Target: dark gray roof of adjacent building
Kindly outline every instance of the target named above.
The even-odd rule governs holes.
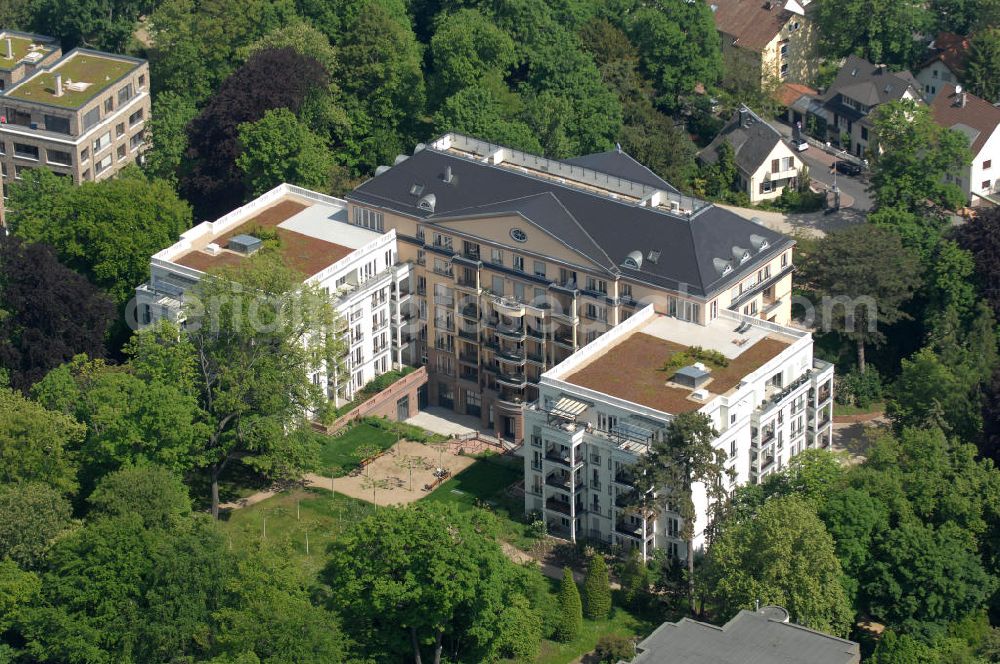
[[[758,170],[773,150],[775,146],[783,140],[782,134],[776,129],[757,115],[745,105],[741,106],[708,146],[702,150],[699,156],[704,163],[715,163],[718,157],[718,147],[725,140],[733,147],[736,164],[745,172],[753,174]]]
[[[910,71],[891,72],[883,65],[876,65],[855,55],[850,55],[840,69],[834,81],[821,98],[822,102],[832,111],[856,121],[866,115],[841,103],[839,95],[843,94],[858,102],[870,107],[901,99],[906,91],[911,88],[918,99],[920,86]]]
[[[675,187],[661,178],[648,168],[620,149],[618,149],[562,160],[566,163],[577,165],[599,171],[675,193],[679,193]]]
[[[484,160],[426,147],[357,187],[347,198],[358,204],[378,207],[430,223],[461,219],[487,218],[505,213],[518,214],[609,273],[621,273],[639,281],[700,296],[712,293],[756,270],[762,259],[768,260],[794,244],[789,238],[719,207],[706,204],[690,215],[663,212],[583,187],[539,177],[523,169],[493,165]],[[751,259],[742,262],[734,258],[733,248],[754,246]],[[638,269],[622,266],[627,257],[639,251],[643,259]],[[433,193],[433,210],[418,206],[418,201]],[[751,244],[751,234],[764,240]],[[524,248],[531,251],[530,237]]]
[[[675,623],[664,623],[637,646],[638,655],[632,660],[632,664],[857,664],[860,660],[860,651],[857,643],[825,634],[787,621],[787,612],[779,607],[768,606],[756,612],[743,610],[722,627],[685,618]]]

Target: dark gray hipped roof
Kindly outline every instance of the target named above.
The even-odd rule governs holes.
[[[668,213],[535,176],[514,168],[499,166],[427,147],[356,188],[347,198],[359,204],[379,207],[431,223],[509,213],[519,214],[611,274],[619,271],[634,279],[672,290],[684,290],[703,297],[756,268],[764,257],[768,260],[793,244],[788,238],[712,204],[689,216]],[[767,246],[742,265],[733,260],[733,271],[723,275],[712,259],[732,260],[732,246],[751,246],[750,235],[764,236]],[[423,185],[422,194],[434,193],[436,200],[434,212],[418,208],[417,198],[410,193],[414,185]],[[659,252],[657,260],[644,260],[640,269],[620,267],[630,253],[637,251],[644,256]],[[450,167],[451,182],[444,181]],[[524,249],[531,251],[530,239]]]
[[[877,65],[855,55],[850,55],[840,69],[834,81],[822,97],[823,104],[832,111],[855,120],[862,118],[864,114],[839,102],[841,94],[870,107],[901,99],[906,91],[911,88],[919,100],[919,84],[909,71],[890,73],[885,66]]]
[[[636,182],[649,185],[665,191],[680,193],[675,187],[661,178],[648,168],[624,152],[617,150],[613,150],[562,160],[567,163],[585,167]]]
[[[712,625],[685,618],[675,623],[664,623],[638,645],[639,653],[632,664],[857,664],[860,660],[860,652],[858,644],[781,620],[788,615],[778,607],[764,607],[758,612],[743,610],[722,627]]]
[[[722,141],[728,141],[733,148],[736,165],[747,173],[755,173],[761,166],[777,144],[784,140],[780,132],[758,116],[745,105],[741,105],[730,120],[708,146],[698,156],[706,163],[714,163],[718,158],[717,150]]]

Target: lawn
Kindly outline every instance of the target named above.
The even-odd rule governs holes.
[[[327,547],[345,528],[372,513],[374,508],[371,504],[339,494],[331,495],[329,491],[311,488],[290,490],[251,506],[232,511],[221,525],[233,549],[259,543],[279,548],[300,564],[301,568],[310,575],[317,573],[325,564]],[[308,535],[309,553],[306,552],[306,539]]]
[[[652,632],[660,622],[653,623],[631,613],[618,605],[618,593],[616,592],[614,609],[610,618],[596,621],[584,619],[580,635],[572,641],[564,643],[543,639],[536,664],[568,664],[593,651],[600,637],[607,634],[615,634],[640,640]],[[551,591],[554,595],[558,594],[558,582],[550,579]]]
[[[329,475],[329,469],[335,467],[339,468],[338,476],[343,476],[359,466],[360,458],[356,455],[359,448],[364,445],[371,445],[381,450],[387,449],[397,442],[399,436],[396,432],[376,427],[368,423],[362,422],[351,427],[345,432],[337,436],[318,436],[321,442],[321,446],[319,454],[319,466],[315,471],[325,475]]]
[[[861,408],[857,406],[841,404],[834,402],[833,411],[833,416],[846,416],[879,413],[884,412],[885,408],[885,401],[876,401],[865,408]]]
[[[464,510],[485,507],[491,510],[501,519],[501,538],[521,549],[530,549],[537,540],[529,534],[527,525],[524,521],[524,509],[523,496],[512,496],[506,491],[517,482],[523,480],[523,462],[520,458],[490,455],[482,457],[473,465],[444,483],[423,500],[453,504]]]

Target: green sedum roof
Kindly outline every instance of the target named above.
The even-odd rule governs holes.
[[[8,91],[7,98],[44,103],[65,108],[79,108],[96,97],[108,87],[139,66],[138,62],[90,53],[73,52],[54,66],[52,70],[39,72]],[[55,94],[55,73],[61,74],[63,82],[63,95],[58,97]],[[70,89],[69,83],[89,83],[86,89],[78,91]]]

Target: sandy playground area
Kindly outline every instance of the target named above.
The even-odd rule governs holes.
[[[435,482],[434,471],[441,466],[454,476],[474,463],[476,459],[470,456],[458,455],[458,451],[464,448],[467,452],[474,453],[481,451],[475,443],[455,441],[443,443],[439,447],[403,440],[396,444],[358,473],[334,479],[334,487],[336,492],[369,502],[373,502],[373,484],[374,488],[374,502],[379,506],[406,504],[428,495],[424,487]],[[327,477],[325,482],[328,489],[330,481]],[[410,467],[412,465],[412,491]]]

